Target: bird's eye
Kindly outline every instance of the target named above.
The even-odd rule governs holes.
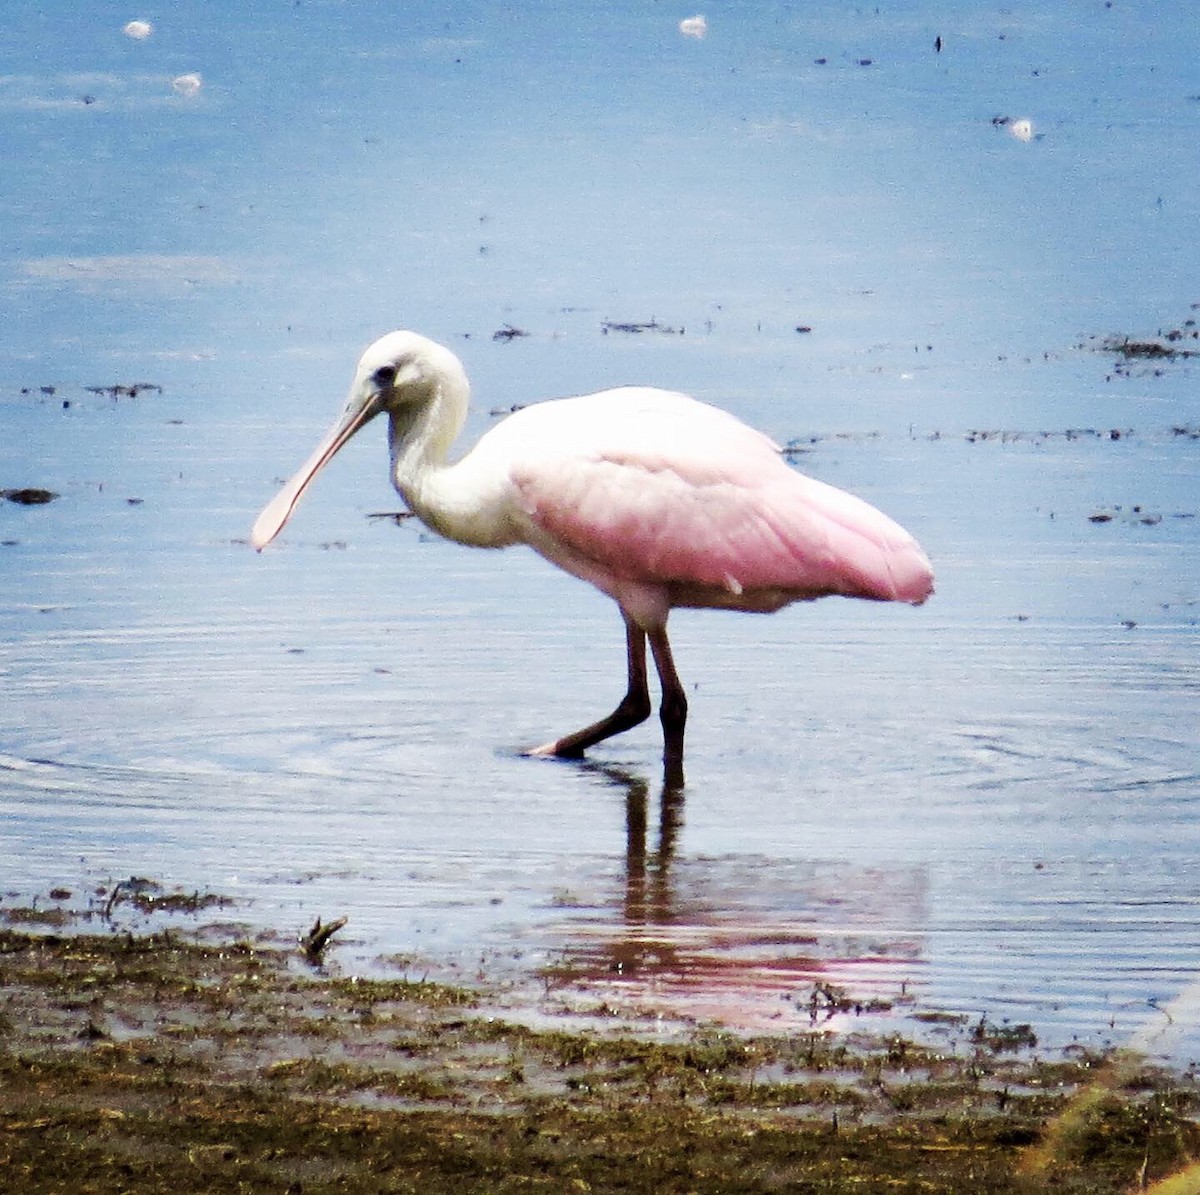
[[[387,389],[391,387],[395,380],[397,373],[397,368],[393,363],[379,367],[371,377],[376,386],[382,389]]]

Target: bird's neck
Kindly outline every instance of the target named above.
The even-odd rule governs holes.
[[[469,403],[469,387],[466,379],[443,376],[431,382],[422,398],[391,411],[389,438],[394,485],[406,498],[417,497],[430,475],[445,466],[451,448],[465,421]]]
[[[427,399],[390,413],[390,443],[393,483],[415,515],[432,530],[459,542],[484,546],[495,545],[499,532],[491,526],[493,516],[482,506],[482,497],[460,473],[471,473],[469,459],[454,465],[448,463],[450,451],[465,421],[469,405],[469,386],[464,376],[444,376],[431,385]]]

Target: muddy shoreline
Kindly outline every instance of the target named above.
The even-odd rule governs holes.
[[[1033,1033],[975,1031],[952,1051],[893,1035],[802,1033],[748,1037],[710,1026],[666,1041],[635,1018],[614,1017],[603,1029],[518,1025],[500,1014],[485,985],[458,987],[419,977],[360,979],[310,965],[301,944],[250,932],[230,918],[222,898],[148,889],[90,897],[85,911],[60,890],[46,903],[0,905],[0,1190],[102,1192],[640,1191],[1042,1190],[1103,1192],[1148,1189],[1185,1169],[1200,1150],[1200,1091],[1193,1075],[1166,1072],[1131,1056],[1088,1052],[1038,1053]],[[139,900],[152,928],[120,929],[112,909]]]

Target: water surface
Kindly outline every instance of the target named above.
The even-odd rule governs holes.
[[[0,503],[0,816],[7,901],[139,875],[235,895],[247,923],[298,933],[318,915],[350,917],[334,961],[345,968],[414,967],[500,980],[515,1008],[629,1007],[754,1027],[856,1023],[827,993],[891,1005],[886,1024],[932,1009],[1033,1024],[1045,1043],[1142,1041],[1180,1061],[1196,1056],[1198,1029],[1187,1013],[1200,959],[1197,626],[1199,611],[1196,370],[1190,357],[1125,362],[1099,349],[1106,335],[1191,331],[1196,273],[1193,142],[1200,113],[1186,27],[1114,8],[960,14],[936,3],[873,17],[848,6],[728,5],[699,43],[657,6],[616,5],[602,18],[551,5],[535,15],[481,2],[449,21],[436,7],[308,4],[284,15],[170,5],[139,44],[94,13],[70,31],[23,3],[0,85],[8,173],[0,186],[7,337],[0,349],[0,487],[44,486],[60,496],[43,507]],[[259,558],[243,542],[252,518],[333,417],[362,343],[401,323],[441,338],[463,356],[479,394],[469,437],[513,403],[635,380],[686,388],[796,445],[795,465],[876,502],[917,534],[938,568],[938,595],[920,611],[829,600],[767,618],[681,612],[672,627],[691,701],[686,788],[664,793],[654,723],[599,749],[586,766],[522,759],[519,750],[598,716],[620,695],[623,645],[611,603],[524,552],[475,553],[368,514],[398,509],[375,428],[323,477],[278,545]],[[604,320],[654,320],[674,332],[605,333]],[[115,398],[86,388],[149,382],[163,388]],[[202,72],[199,96],[171,90],[182,71]],[[1031,119],[1033,138],[1017,139],[1002,117]]]

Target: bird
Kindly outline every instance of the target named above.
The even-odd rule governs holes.
[[[357,432],[382,413],[388,416],[392,482],[413,514],[433,532],[459,543],[488,549],[524,544],[564,571],[593,585],[615,601],[625,624],[627,692],[608,716],[523,753],[579,760],[590,748],[645,721],[652,712],[646,655],[647,643],[660,681],[664,765],[681,769],[688,704],[666,631],[671,609],[692,607],[770,613],[794,603],[832,595],[921,605],[933,592],[933,572],[927,556],[908,532],[861,498],[794,470],[773,441],[724,410],[675,391],[633,385],[519,407],[480,437],[473,448],[453,462],[449,456],[469,412],[470,386],[462,363],[449,349],[417,333],[401,330],[381,336],[361,354],[343,411],[308,459],[259,514],[248,541],[259,553],[279,534],[317,474]]]

